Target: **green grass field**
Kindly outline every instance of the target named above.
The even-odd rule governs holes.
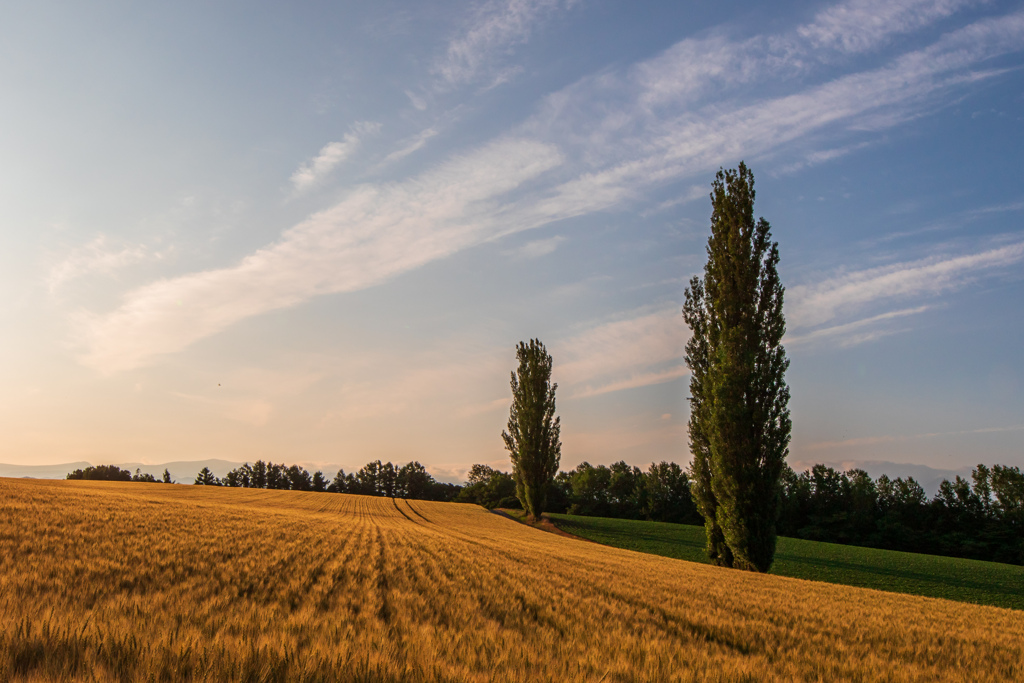
[[[1014,565],[833,544],[780,537],[771,573],[784,576],[1024,610],[1024,567]],[[609,546],[691,561],[706,563],[703,527],[666,523],[551,514],[550,519],[563,531]]]

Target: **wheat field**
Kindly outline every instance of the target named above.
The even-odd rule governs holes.
[[[0,681],[794,681],[1024,681],[1024,612],[727,570],[605,547],[536,530],[470,505],[397,500],[348,495],[130,483],[0,480]]]

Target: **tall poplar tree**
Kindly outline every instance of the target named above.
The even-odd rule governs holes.
[[[544,511],[548,489],[557,473],[560,459],[560,418],[555,416],[555,391],[558,385],[550,383],[552,359],[539,339],[533,339],[527,344],[521,341],[517,347],[518,370],[511,374],[512,402],[507,432],[503,431],[502,436],[512,461],[517,496],[527,513],[536,519]]]
[[[691,414],[689,427],[693,460],[691,471],[694,501],[705,520],[708,556],[721,565],[766,572],[773,562],[780,502],[780,482],[790,439],[789,389],[783,377],[789,363],[781,342],[785,329],[782,286],[778,276],[778,243],[771,241],[770,224],[762,218],[754,222],[754,176],[742,161],[736,170],[719,171],[713,183],[711,229],[703,279],[693,277],[685,294],[683,315],[693,334],[686,347],[686,361],[691,371]]]

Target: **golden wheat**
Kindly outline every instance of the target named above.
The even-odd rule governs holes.
[[[471,506],[329,494],[162,485],[0,480],[0,681],[68,680],[355,681],[991,681],[1024,679],[1024,614],[1014,611],[728,570],[610,548],[544,533]]]

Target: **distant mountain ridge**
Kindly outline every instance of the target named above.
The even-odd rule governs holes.
[[[17,478],[62,479],[69,473],[77,469],[84,469],[92,464],[83,460],[69,463],[50,465],[17,465],[0,463],[0,477]]]

